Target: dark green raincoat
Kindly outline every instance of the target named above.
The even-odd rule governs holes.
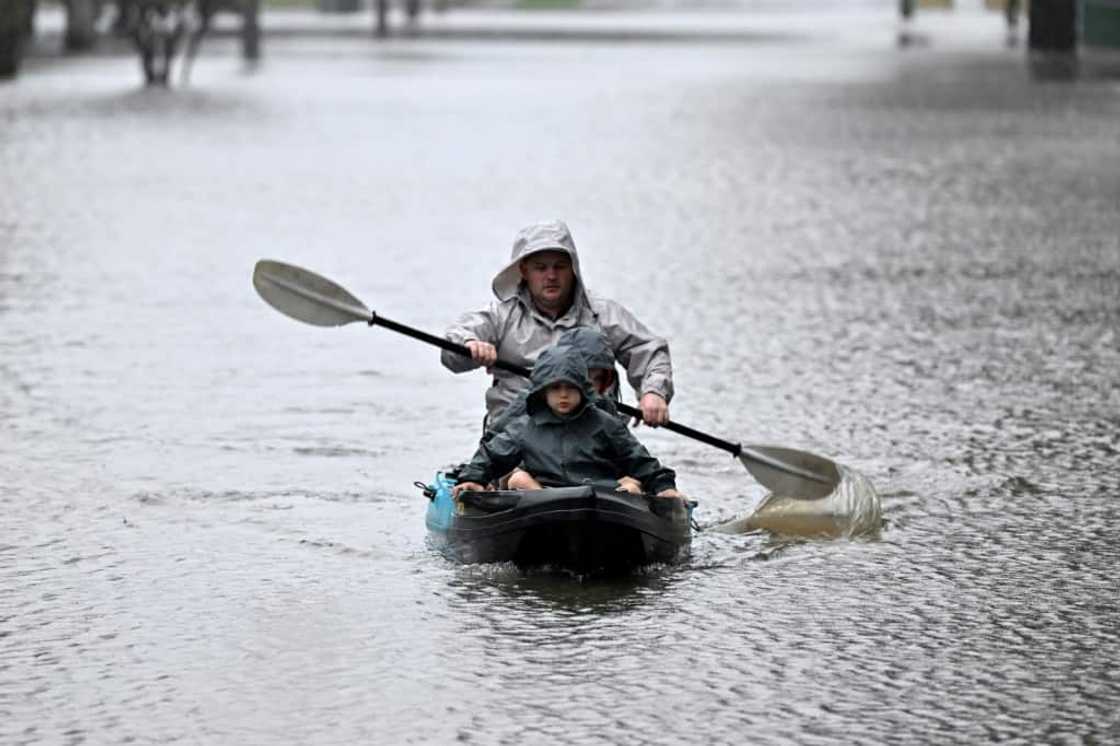
[[[458,482],[476,482],[484,484],[520,466],[545,486],[590,485],[614,489],[620,477],[628,475],[640,481],[644,492],[655,493],[675,487],[675,473],[653,458],[618,417],[590,404],[593,393],[583,356],[570,347],[555,346],[539,356],[530,381],[530,393],[526,401],[527,413],[510,422],[504,430],[481,444],[470,462],[460,470]],[[546,404],[545,391],[549,385],[561,381],[570,383],[584,392],[583,400],[578,408],[566,416],[557,416]]]
[[[582,356],[588,368],[597,368],[615,370],[615,358],[602,331],[589,327],[578,327],[562,333],[554,347],[569,347]],[[505,430],[509,424],[527,413],[527,400],[532,390],[531,386],[525,390],[500,413],[486,424],[486,430],[482,438],[482,443],[491,440],[496,434]],[[617,374],[612,388],[602,395],[592,389],[591,402],[597,407],[613,415],[618,415],[617,403],[620,397]]]

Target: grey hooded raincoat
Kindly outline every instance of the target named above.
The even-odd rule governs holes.
[[[582,356],[571,347],[557,346],[542,353],[532,374],[526,414],[513,420],[503,431],[481,444],[469,463],[460,470],[457,481],[484,484],[520,465],[545,486],[590,485],[614,489],[622,476],[628,475],[639,480],[645,493],[655,493],[675,487],[675,472],[660,464],[631,433],[623,421],[590,403],[593,392]],[[561,381],[572,383],[584,393],[582,404],[567,416],[558,416],[546,405],[545,391],[549,385]]]
[[[630,384],[640,396],[648,392],[655,392],[669,402],[673,394],[671,359],[667,341],[655,335],[618,302],[592,294],[584,285],[575,244],[567,227],[561,220],[532,224],[521,230],[515,239],[510,262],[493,278],[492,289],[497,299],[486,308],[463,315],[444,335],[448,340],[461,344],[476,340],[494,344],[500,359],[528,367],[532,367],[541,351],[553,345],[564,331],[578,327],[592,327],[601,331],[615,357],[625,367]],[[562,251],[570,255],[575,281],[572,305],[563,316],[552,320],[536,309],[520,276],[519,265],[521,260],[534,253],[547,250]],[[513,401],[527,386],[526,379],[495,369],[493,383],[486,393],[487,414],[492,418]],[[445,351],[441,357],[442,364],[453,372],[466,372],[480,366],[472,359]]]

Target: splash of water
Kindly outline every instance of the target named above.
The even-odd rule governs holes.
[[[836,489],[827,496],[812,501],[775,494],[768,495],[747,518],[734,520],[716,527],[720,532],[737,533],[758,530],[766,530],[772,533],[787,536],[826,537],[851,539],[860,536],[874,535],[882,525],[881,501],[873,485],[865,475],[853,469],[839,465],[841,479]]]

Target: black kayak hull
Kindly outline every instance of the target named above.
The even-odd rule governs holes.
[[[628,571],[647,564],[676,562],[686,555],[691,541],[690,506],[680,499],[628,494],[587,487],[553,488],[531,491],[503,491],[464,493],[460,501],[450,496],[451,481],[438,478],[426,520],[432,543],[446,555],[464,563],[512,562],[523,567],[550,565],[582,573]]]

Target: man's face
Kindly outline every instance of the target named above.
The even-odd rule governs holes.
[[[545,390],[546,402],[551,410],[556,414],[562,416],[571,412],[579,406],[582,400],[582,394],[579,388],[567,382],[560,381],[549,385]]]
[[[532,254],[520,262],[521,277],[525,280],[532,299],[541,310],[558,314],[566,311],[571,302],[571,297],[574,284],[574,275],[569,254],[559,251],[543,251]]]

